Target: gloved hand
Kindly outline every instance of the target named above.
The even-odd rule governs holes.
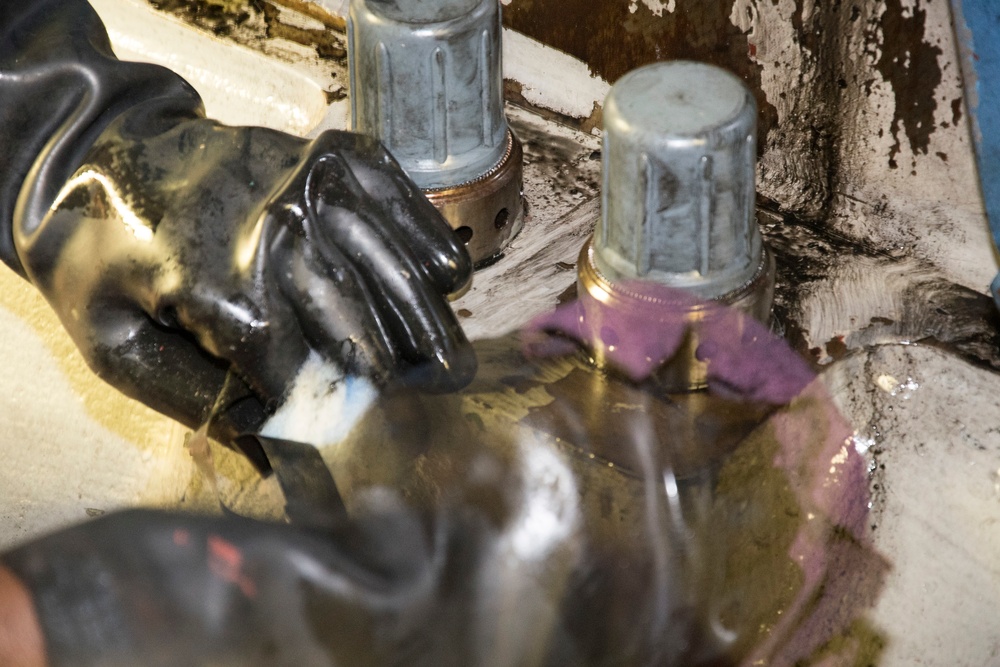
[[[465,383],[474,371],[474,357],[443,295],[459,289],[471,276],[471,263],[460,241],[378,142],[355,134],[328,132],[311,142],[263,128],[230,128],[205,119],[199,96],[179,77],[159,67],[116,60],[96,14],[81,0],[41,0],[30,3],[5,3],[0,10],[0,140],[10,155],[0,179],[0,257],[43,292],[93,369],[121,391],[194,428],[221,410],[215,431],[227,438],[258,426],[312,350],[341,366],[346,373],[366,375],[381,383],[403,373],[430,389],[450,389]]]
[[[179,665],[332,667],[336,665],[411,665],[458,666],[474,664],[475,634],[465,632],[476,611],[470,604],[480,525],[450,526],[438,534],[451,533],[448,545],[425,531],[417,515],[398,507],[320,532],[235,518],[185,516],[136,510],[111,515],[60,532],[3,555],[0,565],[0,601],[4,600],[4,579],[21,588],[19,614],[0,615],[0,639],[16,627],[29,636],[44,635],[45,664],[55,667],[175,666]],[[40,653],[37,639],[21,650],[19,665]],[[462,547],[455,538],[460,534],[471,544]]]

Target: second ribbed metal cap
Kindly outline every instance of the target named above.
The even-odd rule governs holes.
[[[715,299],[741,287],[754,277],[762,263],[762,240],[755,219],[756,102],[740,78],[713,65],[678,61],[656,63],[630,72],[614,84],[604,106],[604,173],[602,218],[594,235],[594,263],[612,281],[645,279],[688,290],[703,298]]]

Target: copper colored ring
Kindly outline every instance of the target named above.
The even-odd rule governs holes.
[[[495,166],[478,178],[452,187],[423,190],[426,197],[436,207],[464,241],[474,263],[478,267],[489,263],[500,254],[513,237],[519,232],[524,223],[523,204],[523,154],[520,141],[508,130],[506,151],[501,159]]]
[[[593,300],[612,308],[617,304],[626,306],[645,305],[649,306],[670,305],[659,299],[648,295],[637,294],[612,281],[599,270],[594,261],[593,241],[591,237],[582,248],[578,261],[578,292],[585,305],[587,300]],[[773,257],[765,244],[759,266],[750,280],[740,287],[710,301],[735,308],[766,324],[770,321],[774,290],[775,265]],[[698,341],[693,328],[676,354],[657,374],[661,382],[668,390],[682,392],[702,389],[707,386],[707,364],[696,357]],[[687,316],[692,323],[704,317],[704,307],[694,307],[688,311]],[[604,356],[602,350],[596,349],[591,351],[597,364],[601,366]]]

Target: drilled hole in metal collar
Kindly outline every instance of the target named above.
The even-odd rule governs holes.
[[[507,208],[502,208],[497,214],[494,221],[494,225],[497,230],[501,230],[508,225],[510,221],[510,217],[509,212]]]

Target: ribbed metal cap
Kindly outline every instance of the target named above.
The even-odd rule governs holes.
[[[641,278],[692,291],[702,298],[713,299],[740,288],[754,277],[762,263],[762,240],[755,219],[756,102],[741,79],[717,67],[700,63],[676,61],[656,63],[630,72],[615,83],[604,105],[602,218],[594,235],[594,260],[598,269],[613,281]]]
[[[353,130],[379,138],[417,185],[424,189],[453,187],[481,176],[501,160],[507,147],[508,126],[503,111],[501,58],[500,9],[498,0],[351,0],[348,25],[350,79]]]

